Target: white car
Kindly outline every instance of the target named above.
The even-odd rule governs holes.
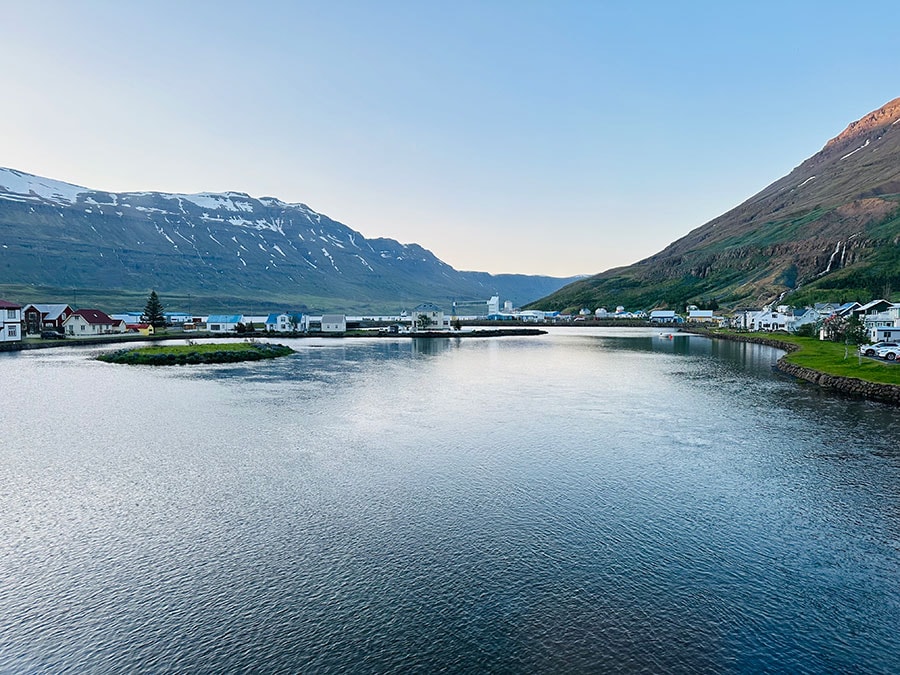
[[[861,345],[859,348],[860,353],[867,357],[876,356],[879,349],[886,348],[900,348],[900,343],[891,341],[881,341],[874,344]]]
[[[894,361],[900,358],[900,346],[896,345],[891,346],[882,346],[876,350],[876,355],[881,358],[891,361]]]

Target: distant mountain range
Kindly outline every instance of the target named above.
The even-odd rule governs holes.
[[[853,123],[790,173],[735,208],[687,234],[658,253],[631,266],[617,268],[578,281],[531,305],[556,310],[622,306],[637,309],[666,308],[683,309],[686,304],[762,305],[782,298],[797,305],[817,299],[833,301],[862,300],[900,293],[900,99],[896,99]]]
[[[187,194],[148,192],[113,193],[95,190],[0,167],[0,295],[21,301],[88,300],[120,305],[141,303],[151,289],[157,290],[168,308],[191,306],[192,310],[305,308],[318,311],[395,312],[427,301],[445,305],[447,312],[451,301],[485,301],[495,293],[519,306],[547,294],[576,279],[458,271],[421,246],[383,238],[369,239],[303,204],[289,204],[272,197],[254,198],[239,192]]]

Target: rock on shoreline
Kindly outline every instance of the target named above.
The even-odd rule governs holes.
[[[900,385],[877,383],[855,378],[833,375],[791,363],[785,360],[786,355],[800,348],[795,344],[774,339],[732,334],[720,334],[693,330],[689,332],[716,339],[762,344],[785,351],[787,354],[778,359],[775,368],[788,375],[809,382],[825,389],[846,395],[900,406]]]

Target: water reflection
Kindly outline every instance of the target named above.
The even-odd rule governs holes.
[[[89,360],[91,350],[65,348],[0,360],[0,376],[15,396],[4,401],[5,439],[0,456],[0,672],[462,671],[541,672],[889,672],[896,665],[900,519],[900,460],[895,447],[896,408],[837,398],[779,376],[770,367],[778,352],[762,346],[687,338],[667,340],[641,331],[559,331],[537,338],[295,340],[296,355],[268,362],[187,368],[118,367]]]

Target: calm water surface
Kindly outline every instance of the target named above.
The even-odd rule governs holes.
[[[0,355],[3,433],[0,454],[0,672],[624,672],[898,672],[900,663],[900,410],[823,394],[772,373],[776,351],[763,347],[680,336],[668,341],[640,329],[569,329],[541,337],[488,340],[298,340],[294,357],[247,365],[156,368],[116,366],[90,360],[98,348],[65,348]]]

